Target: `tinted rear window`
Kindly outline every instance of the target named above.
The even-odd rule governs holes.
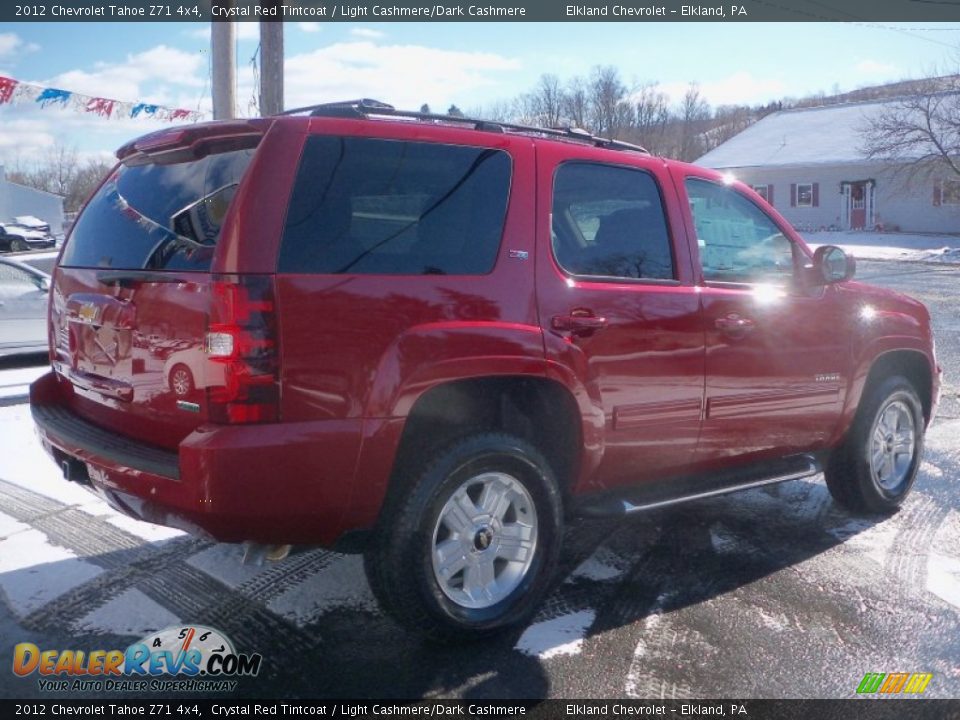
[[[211,155],[195,161],[165,165],[121,166],[99,190],[78,218],[60,264],[67,267],[205,271],[209,270],[214,248],[219,238],[223,220],[237,187],[254,153],[252,149]]]
[[[511,163],[507,153],[484,148],[350,137],[314,136],[307,140],[290,204],[279,261],[280,272],[340,274],[483,274],[492,270],[500,243],[509,194]]]

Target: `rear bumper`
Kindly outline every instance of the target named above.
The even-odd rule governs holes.
[[[76,415],[62,399],[59,379],[52,371],[31,384],[31,407],[37,431],[45,449],[62,468],[66,461],[70,477],[84,483],[122,513],[149,522],[174,527],[221,541],[333,545],[344,530],[345,517],[350,506],[363,422],[338,420],[239,426],[202,425],[185,438],[176,451],[155,447],[109,432]]]

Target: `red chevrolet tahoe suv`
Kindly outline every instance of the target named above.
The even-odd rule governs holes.
[[[308,544],[365,552],[367,576],[378,599],[397,619],[435,638],[476,637],[519,622],[531,616],[555,575],[564,520],[578,515],[610,517],[823,472],[835,500],[851,511],[883,514],[901,505],[917,475],[926,427],[934,415],[941,383],[927,309],[911,298],[851,281],[854,262],[835,246],[812,252],[784,219],[749,188],[723,175],[582,133],[399,112],[386,105],[363,101],[319,106],[271,118],[201,124],[147,135],[118,150],[119,163],[86,205],[61,253],[52,284],[49,327],[52,370],[31,386],[32,410],[41,440],[69,480],[88,485],[125,514],[231,542],[281,547]]]

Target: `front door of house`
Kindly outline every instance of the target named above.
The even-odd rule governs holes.
[[[850,229],[857,230],[865,229],[867,217],[866,208],[867,183],[863,182],[851,183],[850,200]]]

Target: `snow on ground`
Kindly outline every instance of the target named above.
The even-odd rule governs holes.
[[[0,513],[0,541],[16,533],[25,531],[30,529],[30,526],[20,522],[6,514]]]
[[[610,550],[601,545],[594,553],[580,564],[565,581],[570,583],[582,578],[593,581],[601,582],[619,579],[629,567],[629,563],[620,558]]]
[[[960,560],[931,553],[928,560],[927,573],[927,590],[936,595],[946,602],[960,609]]]
[[[527,655],[545,659],[562,655],[575,655],[581,652],[584,637],[595,619],[596,610],[588,609],[534,623],[527,628],[518,640],[515,649]]]
[[[6,369],[0,374],[0,399],[27,395],[29,391],[29,384],[50,370],[47,366],[33,367]]]
[[[837,245],[858,259],[938,262],[954,264],[960,264],[960,236],[940,234],[918,234],[863,231],[821,231],[819,232],[801,232],[802,237],[814,249],[822,245]]]
[[[956,556],[957,549],[960,544],[960,511],[954,510],[949,513],[933,540],[927,567],[927,590],[954,606],[960,608],[960,560]]]
[[[28,404],[20,404],[7,407],[0,407],[0,479],[12,483],[67,504],[91,515],[105,518],[110,523],[147,541],[159,541],[182,535],[181,531],[141,522],[115,512],[97,496],[79,485],[64,480],[60,469],[42,448],[36,436]],[[0,378],[6,378],[10,372],[21,372],[7,370],[0,374]]]
[[[72,552],[49,542],[40,530],[31,529],[11,535],[0,542],[0,588],[6,596],[15,612],[23,617],[69,590],[99,575],[103,571],[92,564],[80,559]]]
[[[98,502],[91,493],[78,485],[64,480],[61,471],[50,457],[45,453],[36,437],[29,405],[21,404],[0,408],[0,479],[20,486],[70,505],[90,505],[91,501]],[[107,511],[106,503],[101,503],[103,510]]]

